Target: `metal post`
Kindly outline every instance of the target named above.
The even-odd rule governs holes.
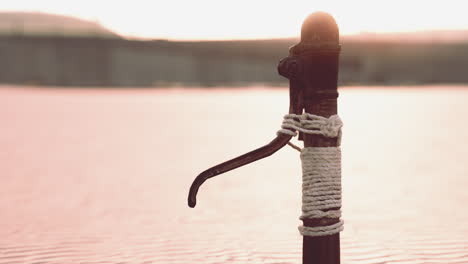
[[[301,71],[298,82],[299,82],[303,91],[303,102],[305,112],[320,116],[327,117],[337,114],[337,100],[338,94],[337,90],[338,66],[340,47],[339,42],[339,32],[335,20],[328,14],[321,12],[310,14],[302,25],[300,43],[294,46],[290,50],[290,56],[299,57]],[[303,264],[340,264],[340,244],[339,233],[334,235],[318,237],[303,236]],[[329,138],[319,135],[304,134],[301,138],[304,142],[304,147],[331,147],[339,145],[336,138]],[[325,218],[320,219],[303,219],[304,226],[312,227],[329,225],[337,223],[340,219]]]

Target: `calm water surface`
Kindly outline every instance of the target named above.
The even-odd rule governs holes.
[[[269,158],[210,180],[201,188],[197,208],[191,209],[185,204],[188,188],[196,175],[204,169],[269,142],[274,136],[288,107],[288,91],[284,89],[131,90],[78,90],[41,89],[3,86],[0,90],[0,214],[0,263],[301,263],[302,238],[298,235],[301,178],[298,152],[287,147]],[[364,88],[342,89],[339,101],[339,112],[345,124],[343,142],[343,174],[345,231],[341,234],[342,263],[468,263],[468,147],[468,104],[468,87],[392,88],[393,90]]]

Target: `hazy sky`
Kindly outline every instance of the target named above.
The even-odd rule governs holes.
[[[16,0],[12,1],[2,1],[0,11],[38,11],[69,15],[98,21],[103,25],[120,34],[143,37],[179,39],[205,39],[260,38],[298,36],[302,21],[311,12],[320,10],[329,12],[336,18],[342,33],[407,31],[437,29],[468,29],[468,0],[388,0],[384,1],[376,0],[285,0],[281,1],[267,0],[168,0],[164,1],[156,0],[109,1],[89,0],[70,1],[58,0]]]

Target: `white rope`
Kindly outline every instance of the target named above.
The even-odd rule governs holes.
[[[331,225],[327,226],[309,227],[299,226],[299,228],[298,228],[300,232],[303,236],[326,236],[335,234],[341,232],[343,229],[343,222],[341,219],[338,223]]]
[[[341,132],[342,122],[338,115],[333,115],[328,118],[323,117],[306,113],[302,114],[303,115],[289,114],[285,115],[281,128],[283,128],[277,132],[280,133],[295,136],[297,135],[297,131],[307,134],[316,134],[323,135],[327,137],[339,137]]]
[[[302,214],[300,219],[334,218],[339,219],[341,215],[341,151],[339,147],[306,147],[301,152],[301,156],[303,176],[302,193]],[[343,230],[343,221],[340,221],[334,225],[315,227],[300,227],[299,229],[302,235],[311,236],[322,236],[335,234]]]
[[[300,233],[305,236],[325,236],[335,234],[343,230],[343,221],[340,220],[341,214],[341,151],[340,147],[306,147],[301,150],[301,156],[303,176],[302,193],[302,211],[301,220],[308,219],[319,219],[324,218],[335,219],[339,222],[330,225],[313,227],[299,226]],[[297,131],[308,134],[312,134],[321,135],[332,138],[338,138],[338,146],[341,138],[341,128],[343,124],[338,116],[334,115],[329,118],[322,117],[305,113],[301,115],[296,115],[290,114],[285,116],[281,127],[283,128],[277,132],[293,136],[297,135]]]

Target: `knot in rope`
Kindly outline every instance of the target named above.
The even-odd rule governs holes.
[[[341,128],[344,125],[338,115],[331,115],[325,123],[320,126],[320,130],[323,134],[324,136],[332,138],[337,137],[339,136]]]

